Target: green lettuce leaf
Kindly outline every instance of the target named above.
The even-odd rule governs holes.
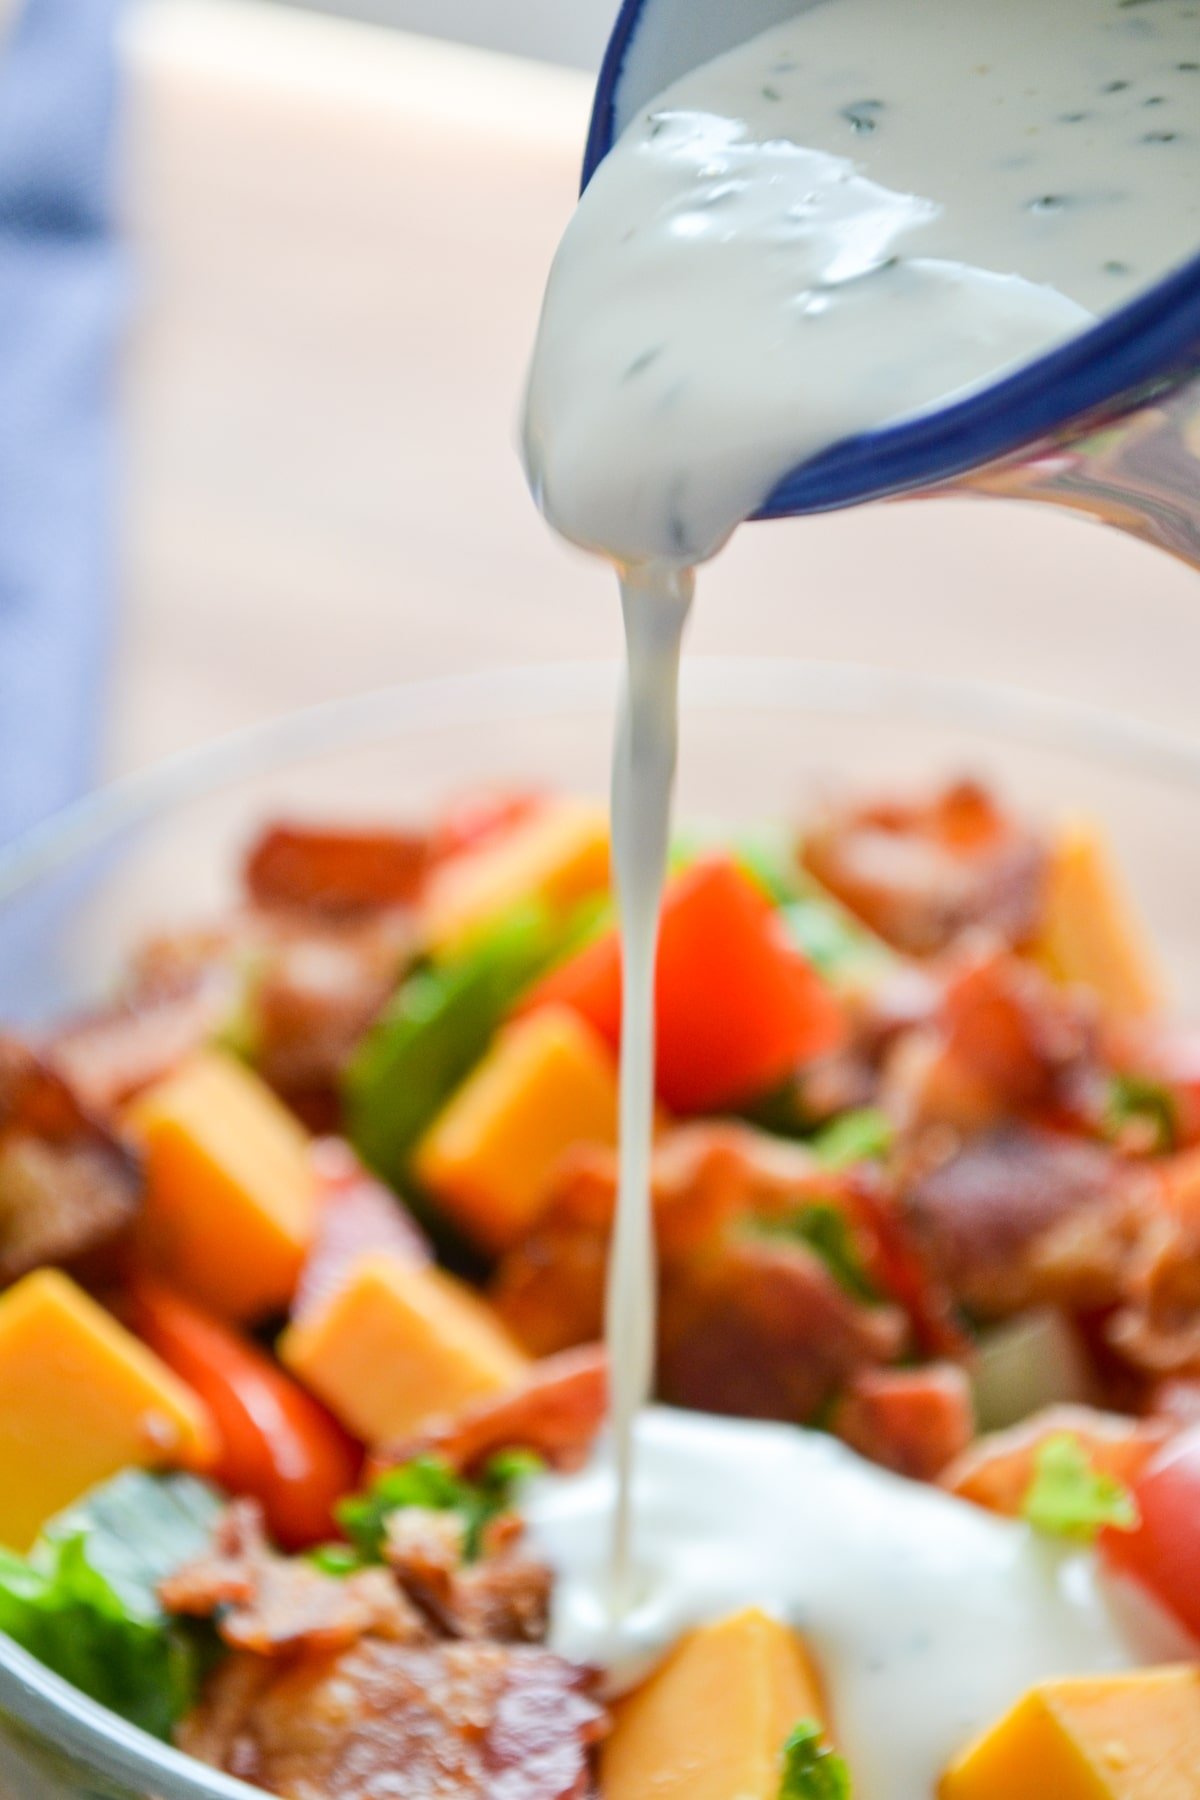
[[[194,1623],[169,1618],[155,1597],[158,1582],[203,1550],[222,1501],[204,1484],[184,1476],[159,1477],[127,1470],[51,1522],[26,1558],[0,1548],[0,1629],[53,1671],[133,1723],[164,1739],[190,1705],[216,1650],[210,1632]]]

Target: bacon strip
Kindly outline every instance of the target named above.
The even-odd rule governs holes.
[[[606,1415],[608,1403],[608,1369],[606,1353],[601,1345],[588,1345],[541,1360],[520,1388],[469,1408],[455,1418],[434,1423],[420,1435],[376,1454],[370,1465],[374,1474],[403,1464],[422,1454],[437,1454],[467,1475],[478,1472],[496,1452],[511,1448],[533,1451],[554,1469],[571,1470],[581,1466]]]
[[[247,892],[257,906],[338,916],[415,903],[429,866],[430,847],[426,836],[388,828],[352,828],[281,822],[264,829],[246,856],[243,874]]]

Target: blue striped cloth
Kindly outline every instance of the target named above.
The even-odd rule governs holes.
[[[113,39],[115,0],[28,0],[0,45],[0,842],[23,829],[85,787],[93,772],[103,697],[113,586],[113,371],[122,281],[120,256],[110,226],[111,141],[115,94]]]

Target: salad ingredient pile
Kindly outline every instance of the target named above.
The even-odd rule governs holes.
[[[848,1485],[880,1546],[908,1513],[871,1463],[912,1484],[915,1544],[948,1544],[922,1499],[1004,1546],[965,1559],[954,1584],[968,1596],[994,1553],[1023,1570],[1013,1625],[980,1650],[973,1700],[909,1703],[886,1760],[957,1800],[990,1800],[999,1779],[1051,1738],[1084,1762],[1114,1717],[1131,1760],[1197,1753],[1200,1699],[1179,1658],[1200,1628],[1200,1390],[1192,1195],[1200,1182],[1200,1068],[1190,1034],[1161,1011],[1159,974],[1099,829],[1081,820],[1048,829],[1017,817],[975,782],[921,795],[832,802],[801,829],[683,835],[673,850],[656,984],[654,1215],[661,1256],[656,1394],[708,1418],[653,1411],[645,1422],[650,1556],[623,1637],[597,1604],[612,1470],[591,1445],[605,1418],[604,1275],[615,1200],[620,983],[603,816],[588,804],[535,793],[458,801],[424,829],[273,825],[248,850],[240,899],[225,918],[142,944],[118,990],[94,1012],[3,1043],[0,1074],[0,1629],[125,1717],[280,1795],[365,1800],[386,1769],[436,1767],[456,1792],[542,1795],[702,1793],[700,1770],[738,1770],[739,1794],[892,1796],[860,1695],[894,1618],[878,1583],[857,1599],[849,1550],[762,1559],[769,1513],[789,1484],[816,1509],[807,1534],[853,1530]],[[728,1585],[680,1574],[681,1520],[698,1506],[727,1546]],[[1055,1650],[1045,1609],[1082,1603],[1094,1623]],[[842,1570],[826,1597],[788,1602],[799,1568]],[[934,1642],[951,1616],[936,1586],[925,1594]],[[722,1474],[678,1481],[689,1455]],[[1172,1792],[1143,1783],[1112,1790],[1151,1800]],[[898,1650],[892,1680],[924,1679]],[[723,1427],[713,1413],[777,1423]]]

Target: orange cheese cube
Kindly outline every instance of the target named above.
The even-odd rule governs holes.
[[[1192,1800],[1200,1791],[1200,1666],[1186,1665],[1047,1682],[1029,1692],[997,1725],[975,1742],[945,1774],[939,1788],[940,1800],[1071,1800]]]
[[[0,1542],[19,1551],[27,1550],[46,1521],[92,1487],[130,1465],[204,1467],[215,1451],[213,1428],[202,1402],[147,1348],[62,1273],[47,1268],[28,1275],[0,1298]]]
[[[257,1075],[226,1054],[206,1051],[197,1055],[139,1099],[129,1113],[129,1124],[145,1150],[148,1188],[141,1229],[142,1246],[149,1261],[194,1298],[227,1320],[246,1322],[285,1308],[295,1287],[315,1226],[316,1191],[308,1135]]]
[[[471,1402],[512,1389],[528,1377],[530,1361],[508,1336],[493,1311],[467,1287],[436,1267],[414,1265],[383,1252],[362,1257],[326,1305],[289,1326],[277,1348],[283,1363],[318,1396],[356,1437],[377,1446],[404,1438],[434,1417],[453,1415]]]
[[[424,938],[434,954],[450,954],[486,926],[521,903],[535,900],[564,913],[579,901],[607,890],[609,883],[609,838],[607,814],[601,806],[577,800],[558,800],[539,808],[526,820],[502,834],[497,841],[451,859],[433,875],[427,887],[422,916]]]
[[[1064,984],[1084,986],[1097,996],[1107,1013],[1118,1018],[1141,1017],[1154,1011],[1161,1002],[1161,985],[1153,954],[1120,880],[1113,858],[1099,829],[1088,821],[1076,820],[1066,825],[1052,851],[1042,922],[1032,950],[1035,958],[1052,978]]]
[[[549,1007],[520,1018],[501,1033],[485,1057],[431,1125],[416,1149],[414,1165],[419,1180],[438,1199],[447,1215],[473,1241],[490,1252],[500,1253],[523,1238],[542,1207],[549,1183],[565,1151],[577,1144],[615,1146],[618,1132],[618,1088],[616,1063],[606,1042],[572,1009]]]
[[[606,1800],[779,1800],[783,1744],[801,1719],[822,1717],[817,1684],[802,1643],[789,1628],[757,1609],[749,1609],[689,1633],[647,1681],[616,1706],[612,1732],[603,1749],[600,1787]]]

